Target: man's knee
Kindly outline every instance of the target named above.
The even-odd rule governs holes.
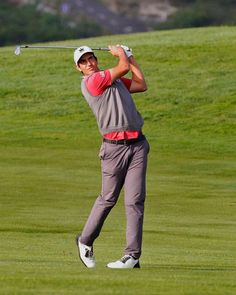
[[[101,195],[103,194],[99,195],[98,200],[97,198],[97,203],[101,206],[105,207],[106,208],[110,208],[114,207],[117,202],[117,199],[119,199],[114,197],[110,197],[107,195]]]

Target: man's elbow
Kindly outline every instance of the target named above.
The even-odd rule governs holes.
[[[148,89],[147,84],[145,83],[143,83],[141,90],[143,92],[147,91]]]

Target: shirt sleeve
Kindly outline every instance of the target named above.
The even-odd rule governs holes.
[[[130,91],[130,87],[131,87],[132,80],[124,77],[121,77],[121,80],[129,91]]]
[[[111,86],[112,82],[111,81],[111,75],[109,70],[104,70],[106,71],[102,71],[96,72],[88,77],[85,82],[87,88],[91,95],[96,96],[100,95],[105,91],[107,87]]]

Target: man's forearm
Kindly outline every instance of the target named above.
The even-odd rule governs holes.
[[[140,85],[143,89],[144,92],[147,88],[147,86],[144,75],[139,65],[136,61],[134,57],[132,55],[130,58],[129,56],[130,70],[132,74],[132,80],[136,83]]]
[[[118,78],[119,78],[123,76],[129,72],[130,68],[130,64],[128,59],[122,47],[111,45],[113,46],[109,46],[109,47],[111,54],[119,59],[117,66],[113,67],[114,68],[109,69],[111,74],[111,78],[112,82]]]

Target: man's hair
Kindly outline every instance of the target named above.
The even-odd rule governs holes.
[[[97,62],[97,58],[94,53],[91,52],[91,53],[96,60]],[[77,64],[79,67],[80,60],[82,57],[81,55],[81,57],[78,61]]]

